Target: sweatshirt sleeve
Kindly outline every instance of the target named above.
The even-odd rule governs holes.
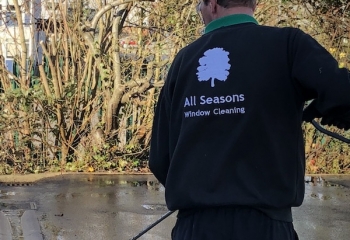
[[[317,117],[325,117],[329,116],[343,118],[350,120],[350,74],[347,68],[340,68],[338,63],[331,54],[314,39],[310,36],[302,31],[298,30],[295,36],[292,46],[292,65],[292,77],[297,81],[299,86],[301,86],[304,101],[306,101],[314,99],[312,106],[308,111]]]
[[[160,93],[153,121],[151,141],[149,163],[149,167],[152,172],[162,185],[165,186],[169,165],[170,161],[169,156],[169,118],[168,111],[167,100],[165,96],[165,88],[163,87]]]

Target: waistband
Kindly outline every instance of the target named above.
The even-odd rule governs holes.
[[[188,216],[194,214],[199,211],[204,211],[210,209],[239,209],[254,209],[263,213],[272,219],[279,221],[288,222],[293,222],[293,220],[291,208],[283,208],[279,209],[265,208],[256,207],[242,206],[221,206],[219,207],[198,208],[186,209],[180,209],[178,212],[177,217],[179,218],[183,218]]]

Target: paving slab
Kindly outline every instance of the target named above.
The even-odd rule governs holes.
[[[12,240],[12,231],[10,223],[5,215],[1,210],[0,212],[0,239],[3,240]]]
[[[23,236],[24,240],[43,240],[43,237],[41,231],[39,222],[35,210],[28,210],[24,212],[21,218],[21,223],[23,234]]]

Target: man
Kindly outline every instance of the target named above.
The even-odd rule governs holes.
[[[322,117],[323,124],[334,125],[347,130],[350,126],[350,80],[348,70],[339,68],[336,60],[311,37],[298,29],[260,26],[253,16],[256,5],[256,0],[204,0],[198,5],[206,27],[204,35],[178,53],[169,71],[167,79],[160,95],[154,119],[149,165],[156,178],[165,186],[166,203],[170,210],[179,210],[177,223],[172,232],[172,240],[290,240],[298,238],[293,228],[291,208],[302,204],[304,193],[305,158],[303,136],[301,126],[303,120],[310,121],[316,117]],[[313,103],[303,113],[304,103],[313,99]]]

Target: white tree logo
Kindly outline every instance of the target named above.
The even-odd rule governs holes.
[[[196,69],[198,70],[197,74],[199,82],[200,81],[207,81],[211,78],[211,87],[215,86],[214,80],[216,79],[222,81],[226,81],[229,74],[229,70],[231,66],[228,62],[230,60],[228,56],[229,52],[226,51],[222,48],[212,48],[214,49],[210,49],[205,52],[203,57],[199,59],[199,62],[200,66]]]

